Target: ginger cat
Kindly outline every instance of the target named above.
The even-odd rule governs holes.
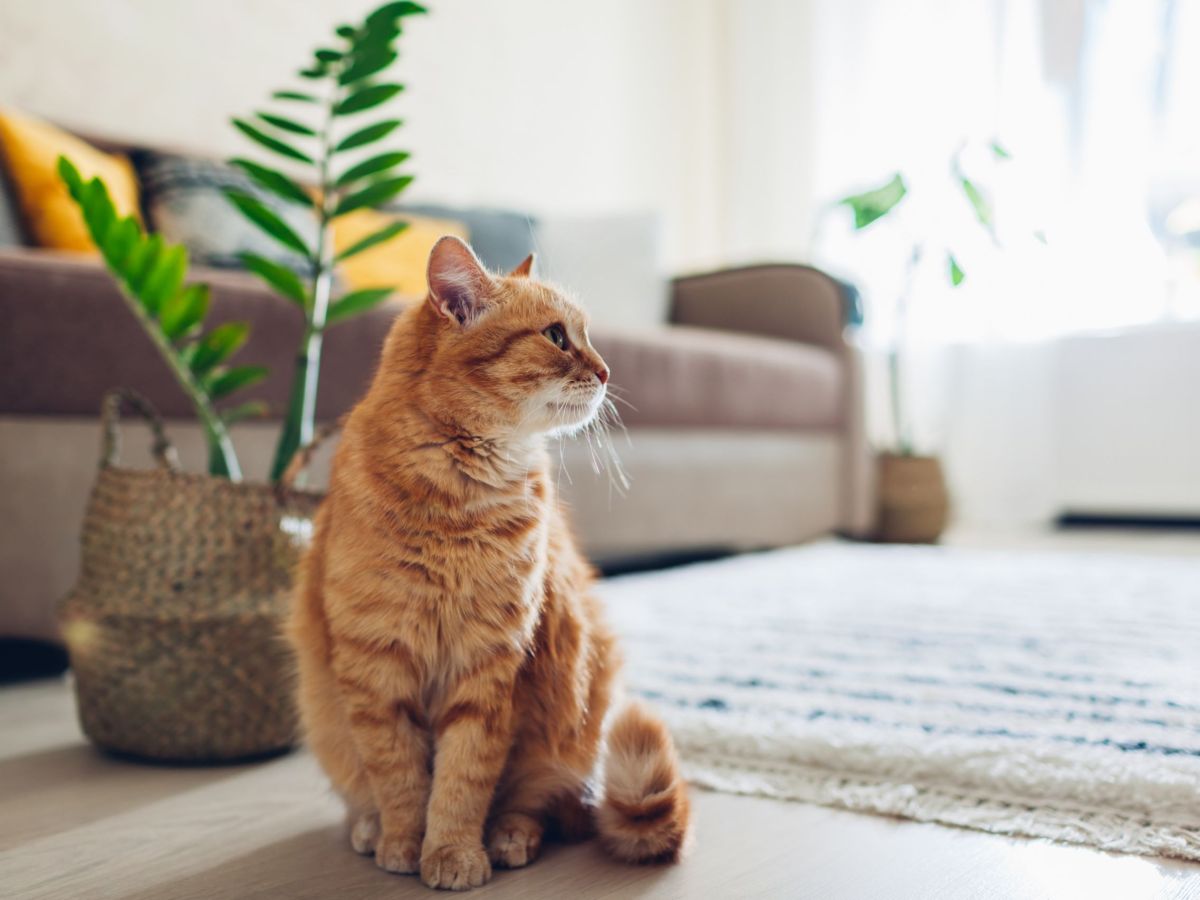
[[[390,331],[373,385],[347,419],[333,466],[330,490],[316,517],[313,542],[302,565],[288,634],[299,661],[299,703],[309,744],[347,805],[351,845],[390,872],[415,873],[430,887],[464,889],[488,882],[492,865],[517,868],[534,860],[546,829],[571,839],[597,831],[608,852],[627,862],[676,861],[688,834],[689,802],[665,726],[636,704],[610,711],[620,659],[591,590],[593,574],[577,549],[557,501],[544,444],[547,435],[582,428],[596,415],[606,395],[607,367],[588,341],[586,314],[554,289],[531,278],[532,256],[505,278],[488,273],[465,244],[447,236],[431,251],[428,300],[402,313]]]

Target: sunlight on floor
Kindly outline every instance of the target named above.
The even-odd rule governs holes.
[[[1039,843],[1017,844],[1009,855],[1007,868],[1013,873],[1015,883],[1026,885],[1031,896],[1042,896],[1065,900],[1072,898],[1094,900],[1174,896],[1174,891],[1163,882],[1166,878],[1172,886],[1180,887],[1196,875],[1165,870],[1157,861],[1147,858],[1113,855],[1099,858],[1094,850]]]

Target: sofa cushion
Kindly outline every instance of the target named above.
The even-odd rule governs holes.
[[[127,385],[144,392],[165,416],[192,418],[192,407],[130,313],[105,269],[93,260],[39,250],[0,250],[0,415],[93,415],[106,388]],[[612,370],[612,379],[623,420],[628,426],[752,429],[829,429],[840,422],[843,369],[834,351],[787,341],[680,326],[666,326],[659,329],[627,332],[597,331],[593,340]],[[253,333],[236,361],[267,365],[272,372],[264,382],[238,395],[235,402],[262,398],[278,416],[285,407],[302,320],[293,303],[273,295],[246,273],[196,269],[192,276],[213,286],[210,326],[229,320],[250,321]],[[326,422],[345,413],[361,395],[372,376],[384,338],[399,306],[389,303],[330,329],[326,341],[317,417]]]
[[[835,351],[794,342],[681,326],[673,326],[652,330],[632,332],[597,332],[592,341],[609,366],[622,419],[628,427],[695,427],[745,429],[826,429],[839,427],[842,413],[843,367]]]
[[[40,250],[0,249],[0,414],[31,415],[95,415],[105,390],[120,385],[140,390],[167,417],[194,418],[193,409],[153,345],[129,311],[105,267],[89,258]],[[304,318],[293,302],[275,295],[248,273],[194,267],[190,277],[211,285],[212,297],[208,328],[232,320],[250,322],[252,335],[233,362],[266,365],[271,373],[264,381],[228,399],[230,405],[250,400],[265,400],[276,418],[285,408]],[[329,422],[347,411],[364,391],[372,375],[383,340],[401,304],[389,302],[336,325],[327,332],[317,407],[318,419]]]

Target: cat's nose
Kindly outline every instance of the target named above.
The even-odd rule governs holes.
[[[599,367],[594,372],[602,385],[606,384],[609,379],[610,372],[606,364],[600,363]]]

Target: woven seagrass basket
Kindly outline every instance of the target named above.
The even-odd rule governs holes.
[[[102,412],[103,450],[98,477],[89,502],[82,531],[82,565],[79,580],[58,609],[72,667],[80,721],[86,735],[104,749],[158,760],[221,761],[271,753],[291,747],[298,736],[293,696],[293,667],[280,628],[287,610],[294,567],[307,540],[320,495],[291,488],[294,471],[280,487],[234,483],[219,477],[183,473],[158,416],[145,399],[130,391],[114,391],[105,396]],[[156,470],[118,468],[120,407],[125,401],[147,420],[153,432]]]

